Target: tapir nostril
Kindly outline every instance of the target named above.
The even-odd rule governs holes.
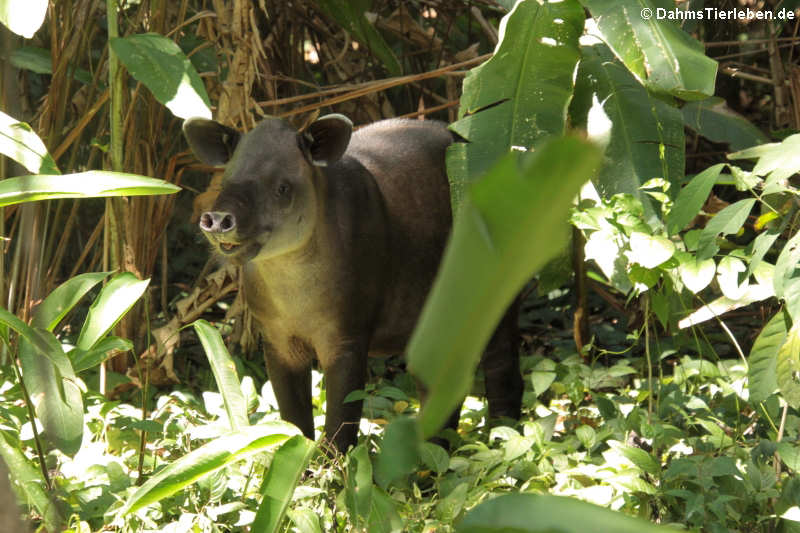
[[[220,227],[221,231],[226,232],[232,230],[235,226],[235,220],[232,214],[225,214],[220,223]]]
[[[207,212],[202,214],[199,221],[199,225],[202,230],[208,232],[216,232],[221,233],[233,230],[236,226],[235,218],[231,213],[219,212]]]
[[[199,224],[202,230],[207,231],[212,231],[214,223],[214,219],[211,213],[205,213],[200,217]]]

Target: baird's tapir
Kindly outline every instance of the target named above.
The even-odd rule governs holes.
[[[342,453],[355,442],[363,403],[343,401],[350,392],[364,388],[368,355],[403,353],[436,274],[451,226],[450,194],[445,168],[445,150],[454,138],[441,122],[394,119],[380,121],[354,132],[351,121],[337,113],[321,117],[299,133],[283,120],[269,116],[246,135],[208,119],[193,118],[186,121],[182,129],[195,155],[207,165],[225,166],[222,189],[211,211],[201,214],[199,226],[219,255],[243,266],[244,297],[266,340],[265,362],[283,419],[297,425],[307,437],[314,439],[311,390],[311,367],[315,358],[324,372],[327,391],[326,437]],[[515,338],[515,313],[507,312],[483,357],[490,416],[519,418],[523,387]]]

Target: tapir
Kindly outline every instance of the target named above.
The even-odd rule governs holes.
[[[349,118],[333,114],[320,117],[299,133],[281,118],[267,117],[246,135],[209,119],[191,118],[182,127],[193,153],[206,165],[225,166],[221,191],[211,211],[201,214],[199,226],[218,255],[243,267],[243,296],[265,339],[265,362],[282,418],[296,425],[307,437],[314,439],[310,372],[315,359],[325,375],[327,404],[324,436],[341,453],[356,442],[362,401],[344,401],[348,394],[365,386],[368,356],[403,352],[434,280],[451,227],[450,191],[445,166],[445,149],[454,141],[444,122],[400,119],[382,120],[355,131]],[[522,388],[513,312],[506,314],[482,359],[490,416],[519,418]]]

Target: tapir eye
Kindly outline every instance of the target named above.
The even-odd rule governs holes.
[[[291,190],[291,186],[289,183],[285,182],[281,182],[277,187],[275,192],[276,196],[280,197],[283,196],[287,195]]]

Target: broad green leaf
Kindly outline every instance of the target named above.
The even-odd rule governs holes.
[[[364,526],[368,520],[372,506],[373,489],[378,490],[372,483],[372,466],[367,449],[364,444],[360,444],[347,454],[347,475],[345,479],[345,503],[351,519],[356,526],[360,525]]]
[[[81,391],[77,383],[77,379],[69,361],[56,337],[49,331],[27,325],[16,316],[4,309],[0,309],[0,321],[18,333],[22,337],[19,341],[19,357],[23,372],[23,380],[28,390],[36,413],[44,428],[44,436],[48,443],[68,455],[73,455],[80,447],[83,431],[83,405]]]
[[[32,327],[26,324],[13,314],[0,307],[0,323],[12,329],[27,341],[42,355],[48,358],[53,363],[61,376],[68,376],[72,373],[72,369],[64,355],[63,349],[57,339],[51,332]]]
[[[400,417],[390,422],[384,433],[381,450],[376,460],[375,469],[375,479],[379,486],[385,488],[393,481],[413,471],[420,459],[421,450],[420,445],[421,439],[418,433],[418,427],[410,417]]]
[[[134,512],[147,505],[161,500],[181,490],[205,476],[235,461],[276,448],[289,438],[300,433],[295,427],[285,422],[271,422],[250,426],[244,430],[219,437],[174,461],[151,477],[129,498],[118,514],[122,516]]]
[[[41,140],[28,124],[19,121],[0,111],[0,153],[7,156],[26,168],[29,172],[45,174],[60,174],[58,167]],[[2,189],[0,189],[0,201],[2,201]]]
[[[740,282],[740,275],[747,271],[747,267],[741,259],[728,255],[721,259],[717,268],[717,278],[720,289],[724,296],[733,300],[736,300],[741,297],[749,286],[749,281],[745,278]]]
[[[694,255],[687,253],[680,253],[679,258],[678,273],[682,281],[688,290],[695,294],[706,288],[713,279],[716,269],[716,265],[713,259],[697,260]]]
[[[756,200],[752,198],[740,200],[726,207],[720,211],[713,217],[702,231],[698,243],[698,247],[697,256],[698,260],[702,260],[713,257],[719,249],[716,240],[719,235],[735,234],[740,230],[746,221],[754,205]]]
[[[265,533],[278,532],[281,525],[298,482],[316,448],[315,444],[300,434],[290,438],[278,448],[274,455],[261,488],[263,499],[257,510],[252,526],[252,530]]]
[[[504,495],[485,501],[467,513],[455,529],[456,533],[588,533],[664,533],[676,530],[655,524],[604,508],[568,497],[522,493]]]
[[[110,46],[134,78],[145,85],[159,102],[163,104],[177,117],[185,119],[194,116],[211,118],[210,102],[203,83],[194,67],[176,43],[164,36],[153,33],[145,33],[110,39]]]
[[[630,250],[625,253],[630,262],[636,263],[647,269],[653,269],[666,261],[672,257],[676,249],[674,244],[666,237],[655,235],[650,235],[640,232],[633,231],[630,237]]]
[[[764,194],[781,191],[780,182],[800,171],[800,134],[795,134],[786,138],[780,143],[771,143],[745,149],[728,155],[728,159],[754,159],[758,157],[758,161],[753,169],[753,173],[760,176],[768,176]]]
[[[698,215],[710,193],[712,188],[725,165],[719,164],[712,166],[695,176],[691,180],[679,193],[667,218],[667,229],[670,235],[674,235],[685,228],[694,217]]]
[[[749,246],[752,250],[750,259],[748,263],[748,267],[747,276],[753,274],[758,268],[767,252],[771,249],[774,243],[782,233],[791,217],[786,217],[781,225],[777,227],[771,227],[766,231],[759,234]]]
[[[180,188],[161,180],[138,175],[105,171],[89,171],[80,173],[56,176],[52,175],[30,175],[11,178],[0,181],[0,208],[22,202],[63,198],[81,198],[167,194],[178,192]]]
[[[469,143],[455,143],[448,148],[447,161],[454,207],[458,208],[467,186],[487,171],[502,156],[512,149],[538,147],[546,137],[564,134],[567,109],[573,90],[575,67],[579,59],[578,38],[582,31],[584,18],[583,11],[575,0],[567,0],[559,3],[519,2],[501,22],[501,40],[492,58],[469,72],[464,81],[458,120],[450,128]]]
[[[231,429],[235,431],[240,430],[249,425],[247,414],[247,403],[243,395],[235,364],[227,350],[221,336],[216,328],[210,325],[207,321],[201,319],[194,322],[193,325],[200,339],[212,370],[227,413]]]
[[[40,470],[31,463],[18,447],[10,444],[4,434],[0,431],[0,456],[7,466],[14,481],[19,490],[20,494],[30,506],[34,508],[42,518],[42,527],[48,531],[62,531],[63,520],[60,516],[58,509],[46,491]]]
[[[488,174],[470,186],[455,222],[439,273],[408,346],[408,365],[411,372],[427,386],[429,395],[420,415],[423,438],[433,435],[468,391],[481,353],[508,305],[527,280],[567,244],[554,229],[567,220],[567,213],[577,192],[599,163],[600,153],[593,145],[574,138],[553,139],[531,154],[509,154],[498,162]]]
[[[778,386],[783,397],[790,407],[796,409],[800,407],[800,382],[798,376],[800,376],[800,321],[795,321],[789,330],[784,342],[779,349],[775,369]]]
[[[366,18],[365,13],[373,6],[369,0],[315,0],[315,3],[358,41],[369,49],[381,63],[386,70],[394,76],[399,76],[402,72],[401,66],[391,48],[379,33]]]
[[[94,367],[106,360],[113,354],[110,352],[123,352],[133,350],[133,343],[128,340],[113,336],[103,338],[87,351],[75,348],[67,354],[70,359],[75,373],[77,374]]]
[[[76,276],[68,280],[52,291],[35,309],[33,314],[32,325],[52,332],[61,320],[80,300],[86,294],[96,285],[108,276],[110,272],[101,272],[99,273],[87,273]]]
[[[623,251],[624,243],[619,232],[616,228],[609,227],[593,232],[588,236],[584,249],[585,259],[595,261],[602,272],[613,286],[623,293],[629,292],[632,286],[627,275],[628,262]]]
[[[660,476],[662,469],[660,462],[655,459],[651,454],[640,448],[631,447],[616,441],[608,441],[608,444],[615,450],[621,454],[639,468],[645,472],[657,478]]]
[[[322,533],[319,517],[313,509],[305,508],[287,509],[287,515],[296,529],[296,533]]]
[[[796,472],[800,472],[800,447],[792,443],[786,441],[777,443],[777,451],[782,461],[791,469]]]
[[[773,276],[773,286],[777,297],[784,300],[786,304],[786,309],[794,322],[800,322],[800,270],[798,266],[800,262],[800,232],[798,232],[783,246],[775,265]]]
[[[700,101],[688,102],[681,108],[685,124],[700,135],[714,142],[723,143],[728,143],[731,150],[740,150],[770,141],[768,137],[743,116],[730,109],[723,98],[717,97],[711,97]]]
[[[12,51],[10,58],[12,64],[17,68],[22,70],[26,69],[41,74],[52,74],[52,58],[49,50],[43,48],[31,46],[22,46]],[[71,69],[73,77],[83,83],[88,85],[92,84],[93,80],[92,74],[84,69],[77,68]]]
[[[642,16],[643,9],[648,7],[653,15],[661,4],[650,0],[581,0],[582,4],[589,10],[603,39],[637,79],[651,90],[672,95],[687,100],[699,100],[713,95],[717,69],[717,62],[706,56],[703,45],[691,37],[672,21],[662,20],[655,16],[647,18]]]
[[[106,335],[143,294],[149,284],[149,280],[140,280],[130,272],[124,272],[114,276],[103,288],[89,310],[76,344],[77,348],[88,351],[94,347],[96,343]]]
[[[20,339],[18,352],[23,374],[23,380],[30,396],[36,415],[43,427],[42,437],[49,446],[56,448],[66,455],[72,456],[79,451],[83,437],[83,414],[84,408],[81,390],[78,385],[78,381],[68,358],[53,337],[54,342],[53,347],[58,346],[58,350],[52,349],[46,358],[26,339]],[[42,331],[42,334],[52,336],[50,332]]]
[[[606,149],[603,165],[595,182],[602,197],[609,198],[618,193],[630,194],[641,201],[645,212],[645,220],[650,221],[659,218],[649,195],[639,187],[652,178],[662,178],[671,184],[671,189],[676,191],[685,171],[684,150],[685,143],[683,122],[679,110],[650,94],[613,56],[604,44],[581,47],[582,57],[578,70],[575,91],[575,101],[571,107],[571,116],[577,125],[583,125],[588,119],[589,107],[585,105],[595,98],[602,103],[602,108],[612,124],[610,141]]]
[[[43,22],[47,11],[48,4],[48,0],[0,0],[0,22],[13,32],[28,39],[32,38]]]

